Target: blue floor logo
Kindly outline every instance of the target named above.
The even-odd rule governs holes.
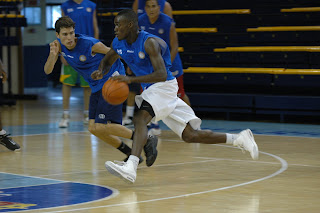
[[[83,203],[97,200],[105,198],[112,195],[114,191],[108,188],[100,186],[87,184],[67,182],[59,183],[45,185],[31,186],[20,187],[16,188],[0,189],[0,212],[7,212],[16,211],[37,209],[57,207]]]

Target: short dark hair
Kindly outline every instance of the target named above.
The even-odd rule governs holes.
[[[132,21],[137,27],[138,25],[138,17],[136,13],[131,9],[123,9],[125,10],[120,11],[117,16],[123,16],[128,22]]]
[[[60,18],[56,21],[55,26],[55,30],[59,35],[61,28],[68,28],[72,27],[75,28],[75,23],[71,18],[67,16],[64,16]]]
[[[157,4],[160,5],[159,2],[159,0],[156,0]],[[152,1],[150,0],[145,0],[145,4],[147,1]]]

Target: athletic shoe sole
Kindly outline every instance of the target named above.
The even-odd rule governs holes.
[[[131,184],[135,182],[135,179],[133,178],[128,174],[122,171],[117,167],[115,165],[113,162],[107,161],[105,164],[105,166],[109,173],[111,173],[111,174],[120,178],[126,182]]]
[[[254,151],[250,152],[251,157],[255,160],[257,160],[259,157],[259,152],[258,147],[254,139],[254,137],[250,129],[247,129],[245,132],[246,135],[250,142],[251,142],[253,146],[253,150]]]
[[[146,165],[149,167],[153,165],[157,157],[158,152],[157,150],[158,138],[155,136],[151,137],[153,138],[149,137],[147,143],[144,147],[144,151],[146,156]],[[152,149],[152,151],[151,152],[148,150]]]

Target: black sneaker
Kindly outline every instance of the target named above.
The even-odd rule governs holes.
[[[140,165],[143,161],[144,160],[142,156],[140,156],[139,159],[139,163]],[[123,160],[125,163],[129,158],[129,156],[126,156],[128,157]]]
[[[19,150],[20,148],[20,147],[17,143],[12,140],[12,138],[8,137],[10,134],[3,134],[5,135],[0,135],[0,144],[6,147],[10,150],[12,151]]]
[[[148,167],[152,166],[155,161],[157,157],[158,152],[157,151],[158,137],[156,136],[149,136],[147,140],[147,142],[145,146],[144,145],[144,150],[146,158],[146,164]]]

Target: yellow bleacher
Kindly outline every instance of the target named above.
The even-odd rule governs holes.
[[[263,27],[251,28],[247,28],[247,32],[255,32],[278,31],[320,31],[320,26],[273,26],[271,27]]]
[[[249,9],[225,9],[223,10],[187,10],[173,11],[172,14],[175,15],[193,15],[210,14],[250,14],[251,12],[251,10]]]
[[[281,12],[320,12],[320,7],[305,7],[301,8],[293,8],[281,9]]]
[[[217,28],[176,28],[176,32],[179,33],[216,33],[218,31]]]
[[[245,73],[266,74],[287,74],[306,75],[320,75],[320,69],[296,69],[276,68],[252,68],[232,67],[188,67],[187,69],[183,69],[185,73]]]
[[[216,48],[212,51],[217,52],[266,52],[285,51],[304,52],[320,52],[320,46],[246,46],[244,47],[230,47],[220,48]]]

